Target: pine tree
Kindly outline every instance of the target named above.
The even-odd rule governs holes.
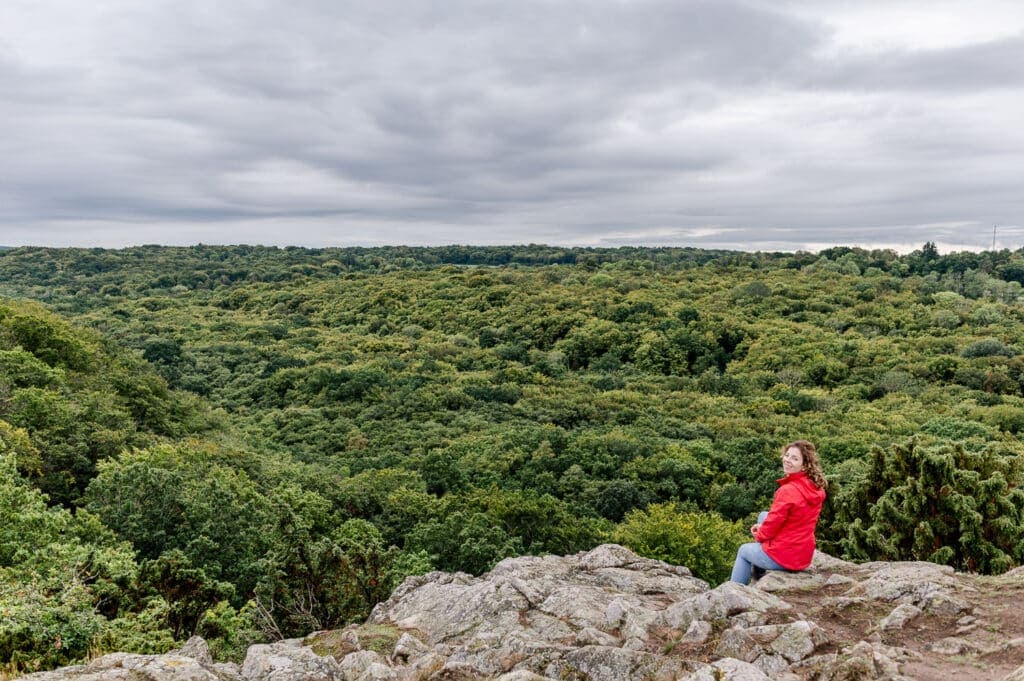
[[[997,443],[980,452],[967,452],[960,444],[943,444],[926,448],[913,439],[903,444],[894,444],[888,452],[877,447],[872,451],[867,471],[862,479],[840,490],[835,499],[835,514],[830,529],[841,534],[838,546],[847,557],[854,559],[881,560],[923,560],[950,565],[959,570],[990,574],[1003,572],[1024,559],[1024,492],[1018,486],[1022,479],[1021,463],[1016,456],[1002,452]]]

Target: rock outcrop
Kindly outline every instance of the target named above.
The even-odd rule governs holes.
[[[810,570],[802,573],[769,573],[752,587],[728,583],[712,588],[683,567],[643,558],[616,544],[572,556],[524,557],[504,560],[483,577],[436,572],[408,579],[360,625],[250,648],[242,666],[215,663],[202,639],[192,639],[182,649],[161,656],[112,653],[84,665],[31,675],[33,681],[93,681],[123,679],[165,681],[457,681],[483,679],[507,681],[593,681],[809,679],[1024,679],[1023,570],[995,578],[960,574],[930,563],[848,563],[818,553]]]

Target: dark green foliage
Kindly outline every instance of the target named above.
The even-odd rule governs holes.
[[[592,503],[593,508],[602,516],[616,522],[620,521],[626,513],[636,508],[646,507],[654,498],[653,494],[643,485],[629,480],[618,479],[613,480],[602,486]]]
[[[703,500],[710,477],[706,466],[699,463],[690,455],[675,449],[636,459],[625,466],[623,472],[643,483],[644,487],[660,501],[677,500],[698,503]]]
[[[5,305],[0,307],[0,338],[5,346],[18,347],[30,353],[49,366],[72,371],[85,371],[94,365],[96,349],[87,341],[83,339],[68,325],[42,312],[29,309],[19,310]]]
[[[477,512],[456,511],[438,519],[429,520],[416,526],[407,536],[407,547],[426,552],[432,561],[439,569],[451,571],[464,571],[473,574],[483,573],[504,557],[523,554],[522,543],[510,535],[485,514]]]
[[[270,503],[245,472],[230,465],[233,453],[212,447],[162,446],[127,454],[119,460],[105,463],[87,490],[87,506],[122,537],[130,540],[141,558],[155,561],[170,551],[181,552],[182,558],[174,558],[175,566],[185,562],[212,579],[234,584],[235,592],[215,598],[210,604],[236,596],[235,605],[240,606],[254,587],[259,573],[257,564],[268,548],[266,529],[271,517]]]
[[[97,335],[68,325],[65,321],[34,306],[0,302],[0,417],[12,425],[24,429],[41,457],[22,460],[22,471],[56,502],[69,506],[76,502],[96,472],[97,463],[115,456],[125,447],[142,446],[160,436],[204,428],[191,401],[170,393],[162,379],[143,363],[105,345]]]
[[[850,371],[848,366],[843,362],[837,359],[822,359],[812,363],[806,367],[806,377],[812,384],[825,387],[834,387],[840,384],[848,378]]]
[[[959,570],[989,573],[1005,571],[1024,558],[1024,493],[1018,487],[1023,478],[1020,460],[997,445],[990,446],[980,452],[968,452],[959,444],[944,444],[928,447],[912,440],[892,445],[889,450],[874,449],[863,477],[846,485],[831,502],[836,509],[831,531],[846,554],[854,558],[894,560],[927,560],[952,566]]]
[[[315,630],[328,629],[365,618],[374,604],[384,599],[405,576],[430,570],[426,557],[400,553],[395,547],[386,547],[378,530],[365,520],[351,520],[339,524],[331,516],[327,502],[317,495],[289,486],[281,486],[272,496],[275,519],[271,528],[271,548],[263,560],[260,580],[255,590],[259,623],[266,633],[275,638],[296,636]]]
[[[407,535],[406,549],[425,551],[438,568],[478,574],[487,570],[500,559],[511,555],[552,553],[559,554],[573,553],[597,545],[600,534],[608,526],[599,520],[574,516],[570,506],[547,494],[503,490],[492,488],[463,495],[445,497],[441,505],[433,509],[429,517],[416,525]]]
[[[401,490],[423,490],[425,486],[422,478],[416,472],[397,468],[385,468],[363,471],[343,480],[338,481],[323,493],[333,506],[346,516],[354,518],[375,518],[385,512],[389,505],[389,499],[394,492]]]
[[[466,487],[468,478],[466,473],[456,460],[443,450],[436,450],[425,457],[419,468],[422,477],[426,485],[426,490],[431,493],[440,496],[448,492],[459,491]]]
[[[989,437],[991,433],[990,429],[979,423],[951,417],[940,417],[927,422],[920,431],[950,441],[963,440],[974,437],[979,438]]]
[[[156,559],[143,561],[140,566],[139,583],[143,593],[151,591],[163,598],[169,607],[165,615],[166,621],[175,639],[187,638],[196,632],[199,622],[206,610],[220,602],[230,599],[235,593],[231,584],[213,579],[202,569],[195,566],[184,553],[176,548],[162,554]]]
[[[0,573],[0,662],[13,664],[19,669],[66,664],[82,658],[122,611],[135,579],[136,567],[129,547],[115,537],[92,516],[84,512],[74,515],[63,509],[47,507],[46,498],[17,474],[12,449],[0,446]]]
[[[100,517],[106,525],[131,541],[142,558],[156,558],[166,549],[177,543],[175,537],[183,525],[184,512],[180,498],[183,476],[177,471],[154,467],[141,462],[108,466],[90,487],[88,507]]]
[[[61,383],[63,376],[63,372],[50,366],[31,353],[19,347],[8,350],[0,350],[0,368],[3,372],[3,379],[10,387],[21,388],[33,387],[42,389],[55,387]]]
[[[1017,352],[997,339],[992,338],[988,338],[973,343],[967,346],[961,351],[961,355],[966,358],[972,358],[996,356],[1013,357]]]

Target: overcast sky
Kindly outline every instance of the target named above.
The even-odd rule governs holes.
[[[750,250],[815,250],[837,244],[910,250],[931,239],[944,250],[991,248],[995,224],[997,247],[1024,247],[1024,3],[1019,0],[807,0],[367,1],[311,0],[1,0],[0,16],[0,245],[266,244],[311,246],[405,244],[683,245]]]

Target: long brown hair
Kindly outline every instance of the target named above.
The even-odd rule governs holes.
[[[803,460],[803,471],[812,482],[820,489],[826,489],[828,484],[824,476],[821,466],[819,457],[815,447],[811,442],[803,440],[796,440],[785,445],[782,449],[783,454],[791,448],[797,448],[801,453]]]

